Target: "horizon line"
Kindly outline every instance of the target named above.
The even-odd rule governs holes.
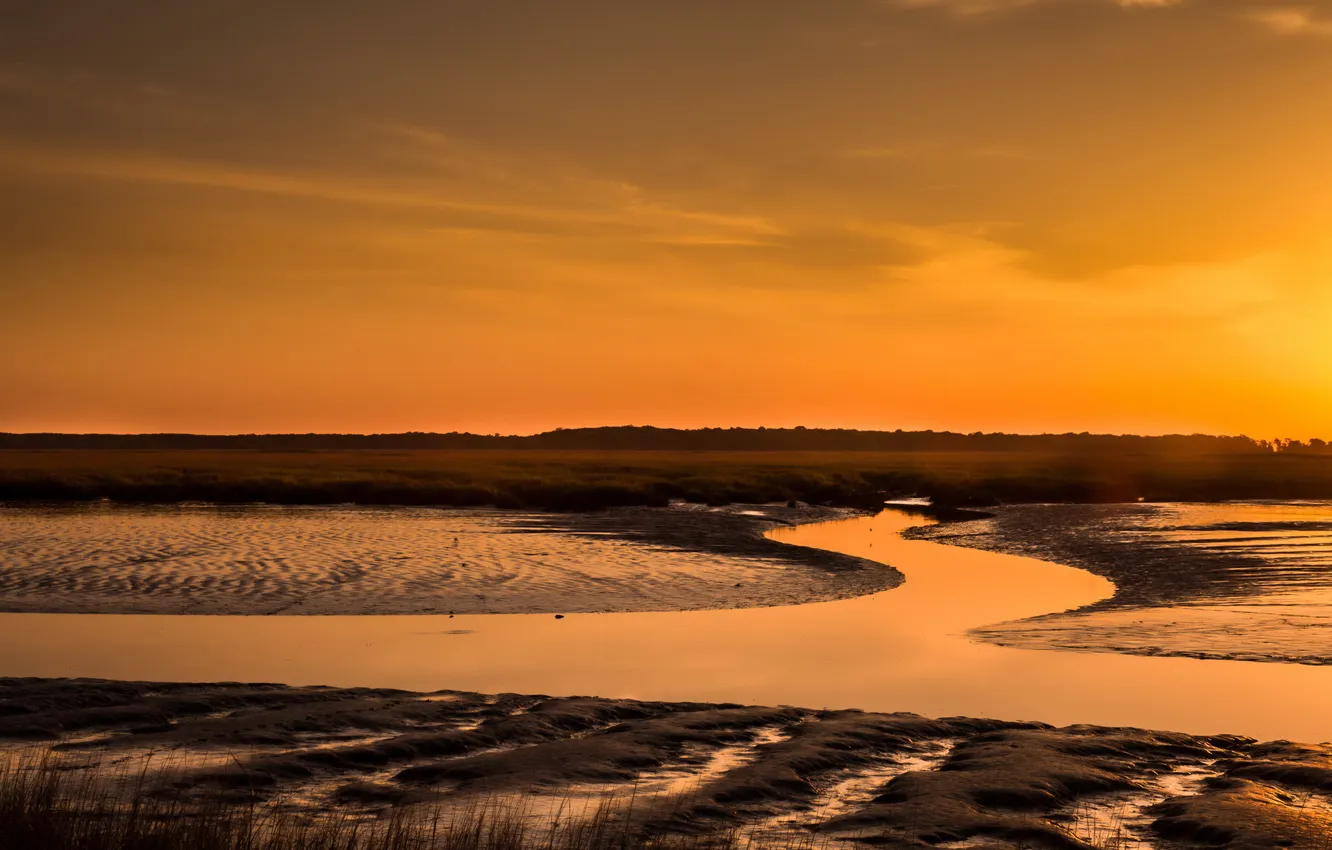
[[[1305,442],[1318,439],[1301,440],[1286,437],[1260,438],[1249,435],[1206,432],[1170,432],[1148,433],[1097,431],[967,431],[925,428],[907,429],[793,426],[703,426],[691,428],[649,425],[623,424],[567,427],[559,426],[541,431],[522,433],[411,430],[399,431],[265,431],[230,432],[177,431],[0,431],[0,437],[192,437],[210,438],[283,437],[471,437],[495,439],[524,439],[568,432],[622,431],[628,430],[694,433],[747,431],[760,432],[827,432],[860,434],[945,435],[968,437],[1095,437],[1153,439],[1180,438],[1243,439],[1260,443]]]

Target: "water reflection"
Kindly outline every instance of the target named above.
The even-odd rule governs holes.
[[[1000,624],[972,633],[992,642],[1033,649],[1094,649],[1124,653],[1332,665],[1332,586],[1327,567],[1332,557],[1332,507],[1327,503],[1255,503],[1127,505],[1037,505],[1006,508],[993,517],[928,530],[920,537],[1080,564],[1118,578],[1124,597],[1149,607],[1124,607]]]
[[[1300,666],[1007,649],[968,640],[967,628],[1089,604],[1110,594],[1109,582],[1084,572],[1035,560],[902,539],[898,533],[920,519],[887,510],[878,516],[783,530],[774,535],[787,542],[821,547],[891,563],[908,575],[906,585],[892,591],[850,600],[775,608],[669,613],[576,615],[560,620],[548,615],[245,617],[14,614],[0,616],[0,670],[9,675],[196,681],[226,680],[608,696],[913,711],[934,716],[963,715],[1165,728],[1198,733],[1227,732],[1311,741],[1332,737],[1323,709],[1332,695],[1332,670]]]

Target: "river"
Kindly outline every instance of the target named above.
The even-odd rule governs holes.
[[[1332,667],[1014,649],[977,642],[965,636],[969,628],[1087,605],[1112,594],[1110,582],[1083,571],[1033,559],[904,539],[900,533],[922,519],[890,508],[875,516],[777,529],[770,535],[783,542],[832,550],[892,564],[907,576],[906,584],[889,591],[847,600],[777,607],[664,613],[580,614],[558,619],[548,614],[345,616],[225,616],[77,614],[0,614],[0,675],[168,681],[242,681],[434,690],[444,689],[841,708],[1124,726],[1312,741],[1332,739]]]

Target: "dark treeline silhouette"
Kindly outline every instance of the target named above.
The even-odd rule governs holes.
[[[1083,433],[1029,435],[919,431],[867,431],[843,429],[782,428],[709,428],[688,430],[639,426],[559,429],[530,436],[411,432],[394,434],[254,434],[232,435],[156,434],[0,434],[0,449],[45,450],[72,449],[95,450],[197,450],[302,451],[337,450],[448,450],[729,451],[1037,452],[1078,454],[1155,453],[1232,454],[1283,452],[1328,452],[1330,447],[1322,441],[1257,440],[1244,436],[1180,435],[1157,436],[1111,435]]]
[[[1325,443],[1215,436],[1013,435],[801,429],[675,429],[622,427],[559,430],[531,436],[414,433],[373,435],[122,435],[0,434],[0,501],[113,501],[147,503],[198,501],[222,503],[432,505],[577,510],[636,505],[663,505],[673,500],[708,503],[798,501],[870,508],[896,496],[926,496],[945,509],[1020,502],[1191,501],[1229,499],[1332,499],[1332,452]]]

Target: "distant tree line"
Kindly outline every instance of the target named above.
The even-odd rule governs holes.
[[[1280,453],[1329,453],[1332,449],[1324,440],[1259,440],[1244,436],[1183,435],[1145,436],[1076,433],[1032,435],[922,431],[878,431],[803,428],[710,428],[685,430],[644,426],[558,429],[530,436],[411,432],[391,434],[247,434],[236,435],[0,433],[0,449],[185,450],[315,451],[322,450],[509,450],[780,451],[1001,452],[1042,452],[1080,454],[1163,453],[1231,454]]]

